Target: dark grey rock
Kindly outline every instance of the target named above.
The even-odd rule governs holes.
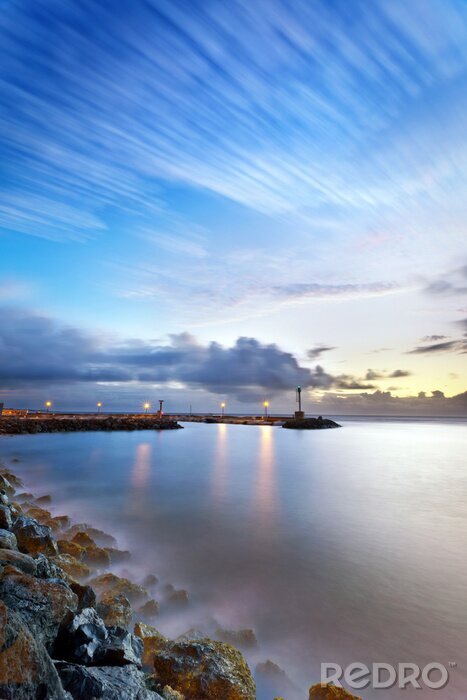
[[[72,581],[69,585],[78,598],[78,611],[80,612],[86,608],[96,608],[96,595],[94,591],[91,586]]]
[[[66,580],[66,575],[62,569],[43,554],[41,552],[35,559],[36,564],[37,568],[37,577],[44,579],[61,579]]]
[[[144,680],[144,674],[134,666],[116,667],[86,667],[65,662],[57,662],[56,667],[65,689],[70,692],[73,698],[77,700],[93,699],[104,700],[162,700],[161,696],[154,692],[147,689]]]
[[[69,700],[70,696],[64,690],[56,670],[43,645],[32,634],[20,616],[0,601],[0,699],[5,700]]]
[[[142,665],[143,641],[138,637],[120,627],[108,627],[108,636],[104,643],[97,649],[95,657],[99,664],[111,666],[121,666],[129,664],[135,665],[140,669]]]
[[[8,506],[0,503],[0,528],[8,530],[12,528],[12,518],[10,510]]]
[[[8,496],[13,496],[15,492],[15,489],[5,475],[1,474],[0,475],[0,489],[5,492]]]
[[[109,636],[104,623],[94,608],[85,608],[73,618],[69,624],[61,630],[56,642],[54,651],[56,658],[63,659],[89,665],[97,663],[97,653]]]
[[[61,627],[69,623],[77,608],[78,601],[77,597],[63,580],[57,579],[42,580],[17,570],[10,566],[5,566],[0,579],[0,599],[10,608],[21,615],[35,637],[43,643],[47,648],[51,648]]]
[[[0,504],[3,505],[7,505],[9,504],[9,500],[8,495],[5,490],[1,489],[0,490]]]
[[[9,531],[4,529],[0,529],[0,549],[4,549],[17,550],[17,542],[16,537],[13,533]]]

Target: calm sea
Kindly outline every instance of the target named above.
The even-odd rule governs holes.
[[[252,665],[270,658],[285,671],[301,692],[286,691],[288,700],[306,696],[305,688],[319,680],[321,662],[349,663],[400,662],[451,664],[449,685],[441,691],[360,690],[357,694],[369,700],[432,697],[436,700],[464,700],[467,692],[467,423],[460,421],[343,420],[343,429],[313,432],[286,431],[280,428],[186,423],[184,430],[163,432],[63,434],[7,437],[0,440],[0,460],[20,459],[15,469],[35,492],[53,494],[56,511],[68,512],[78,521],[87,521],[116,535],[121,545],[133,551],[132,574],[136,579],[150,572],[160,576],[160,597],[167,582],[189,590],[190,605],[177,611],[163,608],[158,627],[169,635],[181,634],[191,627],[210,634],[218,626],[230,629],[253,627],[259,647],[245,654]],[[260,694],[261,700],[272,700],[272,694]]]

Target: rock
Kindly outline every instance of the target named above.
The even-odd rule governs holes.
[[[8,505],[9,503],[9,499],[7,493],[2,489],[0,489],[0,504],[3,505]]]
[[[251,649],[257,646],[257,640],[254,631],[251,629],[229,630],[218,627],[215,633],[216,638],[233,646],[243,648]]]
[[[94,543],[102,547],[117,547],[117,542],[114,537],[98,529],[92,527],[84,523],[72,525],[63,536],[67,539],[72,539],[77,533],[82,532],[87,533]]]
[[[153,574],[149,574],[144,578],[142,586],[149,588],[156,586],[159,582],[157,577]]]
[[[257,664],[255,669],[254,676],[259,696],[273,696],[279,694],[288,697],[294,697],[301,696],[299,688],[292,681],[285,672],[276,664],[270,660]]]
[[[207,639],[188,642],[173,642],[155,654],[154,664],[155,675],[163,687],[166,683],[179,692],[197,700],[255,700],[256,695],[254,682],[249,669],[241,653],[229,645]]]
[[[189,599],[188,592],[184,589],[175,589],[171,588],[173,589],[168,591],[167,600],[170,603],[174,605],[184,605],[188,603]]]
[[[83,581],[89,577],[91,572],[88,565],[75,559],[74,557],[66,554],[60,554],[51,558],[51,561],[58,566],[72,579],[79,581]]]
[[[80,545],[74,542],[68,540],[61,539],[57,540],[58,553],[69,555],[73,557],[79,561],[83,560],[85,553],[85,549]]]
[[[35,498],[35,503],[39,505],[40,506],[44,505],[48,505],[52,503],[52,499],[50,495],[48,494],[37,498]]]
[[[8,480],[9,483],[14,489],[23,488],[23,483],[22,479],[7,469],[3,468],[1,471],[1,475]]]
[[[59,516],[55,516],[51,519],[53,523],[55,523],[58,528],[59,531],[64,530],[70,527],[70,520],[69,516],[65,515],[61,515]]]
[[[123,594],[133,604],[145,601],[148,597],[147,591],[141,586],[132,582],[125,578],[121,578],[111,573],[107,573],[94,578],[90,581],[90,585],[96,590],[99,595],[111,590],[113,595]]]
[[[0,474],[0,489],[6,493],[10,497],[14,495],[15,491],[15,489],[8,479],[2,474]]]
[[[83,664],[91,664],[96,662],[96,655],[99,648],[109,636],[103,621],[98,614],[93,608],[85,608],[72,619],[66,627],[62,628],[55,644],[55,656],[59,658]]]
[[[42,552],[48,556],[53,556],[57,554],[58,550],[55,541],[52,537],[50,528],[44,525],[40,525],[33,519],[26,516],[20,515],[13,524],[12,529],[17,539],[19,550],[34,556]]]
[[[52,518],[51,513],[48,511],[39,507],[34,506],[27,509],[26,513],[29,517],[34,519],[38,521],[39,523],[44,524]]]
[[[124,595],[120,594],[114,595],[111,591],[104,594],[97,606],[97,610],[107,626],[118,626],[123,628],[127,628],[130,625],[133,613],[131,605],[129,601]]]
[[[333,685],[327,685],[317,684],[309,689],[309,700],[361,700],[361,698],[350,694],[345,689],[337,687]]]
[[[65,700],[69,697],[63,688],[53,664],[41,643],[35,639],[19,615],[7,607],[4,603],[0,600],[0,697],[4,700]]]
[[[0,529],[0,549],[4,549],[17,550],[17,542],[16,537],[13,533],[8,531],[4,529]]]
[[[127,631],[119,627],[109,627],[107,639],[100,645],[96,651],[95,658],[100,665],[109,666],[121,666],[131,664],[141,668],[142,664],[143,644],[142,640],[138,637]]]
[[[18,503],[31,502],[31,505],[34,498],[33,494],[25,492],[18,493],[20,494],[15,495],[15,498]]]
[[[163,689],[162,693],[162,697],[166,700],[185,700],[185,696],[180,693],[169,686],[167,684]]]
[[[78,606],[77,611],[80,612],[86,608],[96,608],[96,595],[93,589],[88,585],[83,585],[75,581],[70,581],[69,585],[72,591],[77,595],[78,599]]]
[[[131,556],[130,552],[125,550],[120,550],[116,548],[106,547],[105,546],[105,550],[109,556],[111,564],[115,564],[122,563],[129,560]]]
[[[169,640],[161,634],[158,630],[151,626],[141,622],[137,622],[134,627],[134,634],[140,638],[143,642],[143,654],[142,659],[144,668],[149,671],[153,671],[155,654],[166,647],[169,642]]]
[[[110,557],[107,551],[103,548],[96,546],[88,546],[84,551],[83,561],[89,565],[90,567],[107,568],[110,566],[111,562]]]
[[[37,567],[37,577],[45,579],[60,579],[67,580],[67,575],[58,565],[41,553],[35,558],[35,562]]]
[[[19,552],[11,549],[0,549],[0,565],[9,565],[14,567],[24,573],[34,576],[36,575],[37,571],[36,563],[34,559],[28,555]]]
[[[123,668],[111,667],[88,668],[83,666],[62,662],[57,662],[56,667],[65,689],[77,700],[93,699],[100,700],[162,700],[161,696],[149,690],[145,686],[144,674],[134,666],[127,666]]]
[[[8,530],[12,527],[12,518],[10,510],[7,505],[1,504],[0,507],[0,528]]]
[[[77,597],[65,582],[58,579],[42,580],[16,570],[6,566],[0,579],[0,597],[6,605],[20,614],[33,634],[47,647],[51,646],[57,635],[59,628],[70,620],[77,608],[78,601]]]
[[[148,620],[152,620],[159,615],[159,603],[153,599],[150,599],[142,606],[137,610],[137,614],[141,616],[144,619]]]
[[[86,531],[78,531],[71,539],[71,541],[85,548],[89,547],[96,546],[95,542]]]

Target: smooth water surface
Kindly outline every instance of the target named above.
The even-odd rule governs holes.
[[[441,700],[464,700],[467,689],[467,425],[462,421],[345,421],[341,430],[304,432],[252,426],[185,424],[185,430],[163,432],[58,434],[8,437],[0,440],[0,459],[19,458],[15,468],[33,491],[53,493],[57,510],[110,531],[134,553],[133,574],[156,573],[162,582],[188,588],[192,600],[185,611],[162,613],[159,628],[170,635],[181,634],[191,626],[210,631],[217,623],[229,628],[253,627],[259,640],[259,649],[246,654],[251,665],[269,658],[284,668],[306,697],[304,689],[319,680],[320,662],[374,662],[455,663],[447,689],[438,691],[358,691],[365,699],[431,697]]]

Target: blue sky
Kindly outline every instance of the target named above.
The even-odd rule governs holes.
[[[192,401],[202,411],[226,399],[233,408],[255,409],[262,396],[276,402],[279,411],[289,404],[287,389],[306,371],[307,401],[325,410],[434,412],[432,391],[446,394],[445,411],[465,412],[466,289],[467,83],[467,5],[459,0],[431,0],[352,2],[256,0],[213,1],[123,0],[119,3],[88,0],[3,0],[0,24],[1,158],[0,225],[0,311],[11,328],[0,332],[1,388],[6,403],[40,405],[50,393],[64,407],[93,404],[97,395],[109,405],[135,405],[162,392],[176,409]],[[144,347],[145,372],[128,365],[121,347]],[[45,356],[35,357],[28,333],[40,321]],[[49,368],[55,362],[67,367],[72,362],[83,371],[58,378]],[[223,347],[223,364],[208,378],[212,347]],[[68,344],[56,345],[72,329],[81,352],[71,357]],[[194,367],[181,362],[173,336],[185,338],[185,350]],[[104,380],[112,363],[123,370],[121,382]],[[172,352],[170,377],[158,371],[165,352]],[[287,380],[271,379],[273,360]],[[14,355],[23,357],[25,366],[8,367]],[[317,364],[329,379],[316,383]],[[221,379],[223,373],[235,377],[235,388]],[[238,345],[238,338],[254,339],[254,344]],[[398,370],[405,373],[395,383],[390,376]],[[27,371],[30,363],[37,364],[33,379]],[[271,360],[270,345],[282,353]],[[230,363],[244,363],[240,374]]]

